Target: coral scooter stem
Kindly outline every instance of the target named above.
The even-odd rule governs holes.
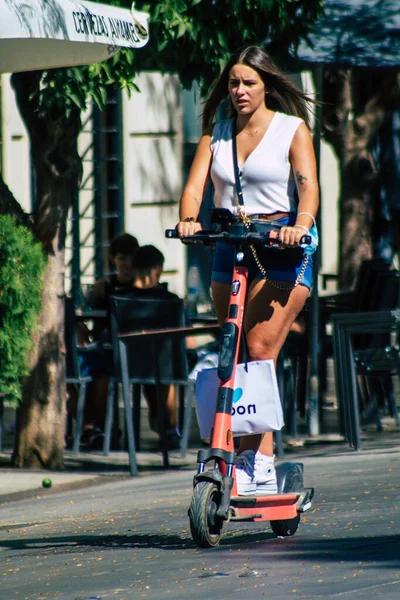
[[[233,451],[233,437],[231,427],[231,417],[236,367],[238,363],[240,342],[243,324],[244,309],[245,305],[248,273],[247,268],[242,266],[235,266],[234,268],[229,307],[228,316],[221,330],[218,374],[220,379],[220,385],[218,393],[214,426],[211,441],[211,448],[219,448],[229,451]]]

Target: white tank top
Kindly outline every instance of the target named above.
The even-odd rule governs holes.
[[[261,140],[242,166],[239,165],[240,180],[244,199],[244,207],[247,214],[253,214],[281,212],[296,212],[295,187],[296,186],[289,158],[289,151],[295,133],[299,125],[303,122],[300,118],[276,112],[273,117],[266,132]],[[213,129],[211,144],[212,157],[211,176],[214,186],[214,203],[216,208],[226,208],[236,213],[238,207],[233,165],[232,146],[232,133],[233,119],[216,122]]]

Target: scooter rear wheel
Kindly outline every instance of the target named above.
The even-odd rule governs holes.
[[[223,520],[215,515],[221,499],[221,494],[216,485],[210,481],[201,481],[194,487],[189,513],[190,527],[193,540],[199,546],[205,548],[218,546],[222,534]]]
[[[282,520],[270,521],[270,525],[272,530],[276,536],[281,537],[287,537],[291,536],[295,534],[298,528],[300,521],[300,515],[298,515],[292,519]]]

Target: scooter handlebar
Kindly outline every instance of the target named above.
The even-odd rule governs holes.
[[[182,242],[187,243],[202,243],[206,245],[209,245],[219,241],[221,242],[235,244],[240,243],[268,245],[278,246],[276,237],[270,236],[269,233],[264,234],[253,232],[247,232],[239,234],[233,234],[226,232],[216,233],[215,231],[201,230],[190,236],[179,236],[179,235],[176,229],[167,229],[164,236],[169,239],[181,239]],[[311,243],[311,236],[305,234],[301,239],[299,245],[307,245]]]
[[[169,239],[179,239],[180,236],[179,235],[176,229],[167,229],[165,232],[165,237]]]

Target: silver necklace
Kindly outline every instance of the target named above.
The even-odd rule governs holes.
[[[259,131],[259,127],[258,129],[251,133],[246,132],[243,128],[242,132],[249,137],[255,137]]]

